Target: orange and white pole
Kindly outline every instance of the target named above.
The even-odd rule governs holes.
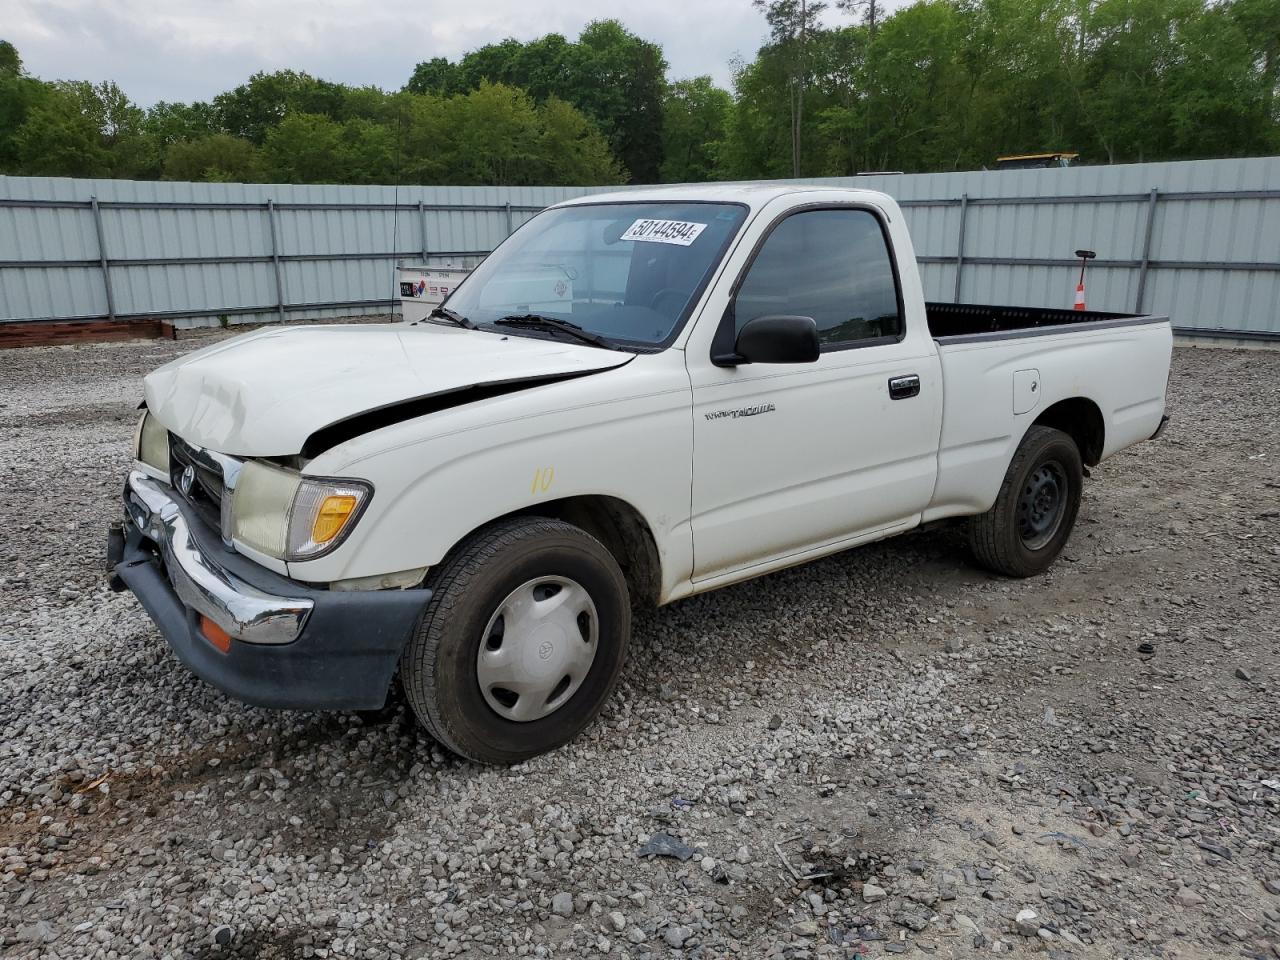
[[[1074,310],[1083,312],[1086,308],[1084,279],[1085,275],[1085,268],[1088,261],[1096,257],[1096,252],[1089,250],[1082,249],[1075,251],[1075,255],[1081,259],[1080,272],[1075,294]]]

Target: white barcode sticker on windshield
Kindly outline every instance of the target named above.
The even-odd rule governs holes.
[[[621,236],[621,240],[628,240],[674,244],[685,246],[691,245],[708,224],[702,223],[657,219],[637,219]]]

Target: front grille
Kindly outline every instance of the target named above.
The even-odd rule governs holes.
[[[203,456],[201,451],[170,433],[170,457],[171,477],[174,487],[187,503],[215,530],[221,530],[221,517],[222,499],[226,493],[222,469],[220,465]],[[194,473],[189,489],[185,489],[181,479],[189,466]]]

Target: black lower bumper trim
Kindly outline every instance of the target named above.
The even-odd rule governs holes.
[[[150,543],[131,525],[126,528],[122,557],[113,571],[135,595],[181,661],[198,676],[236,699],[258,706],[297,709],[371,710],[383,707],[398,660],[431,594],[428,590],[340,592],[311,589],[267,571],[253,577],[255,587],[269,592],[284,583],[292,595],[310,597],[315,605],[303,631],[293,643],[257,644],[231,639],[229,652],[223,653],[201,634],[198,615],[182,604]],[[244,564],[237,571],[244,578]]]
[[[115,571],[116,567],[122,562],[125,544],[125,539],[121,523],[116,523],[111,526],[108,532],[107,545],[107,563],[108,585],[112,592],[119,593],[127,589],[126,585]]]

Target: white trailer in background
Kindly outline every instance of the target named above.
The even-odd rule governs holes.
[[[397,290],[403,319],[410,322],[425,320],[431,311],[446,299],[470,271],[465,268],[442,267],[400,264],[397,269]]]

